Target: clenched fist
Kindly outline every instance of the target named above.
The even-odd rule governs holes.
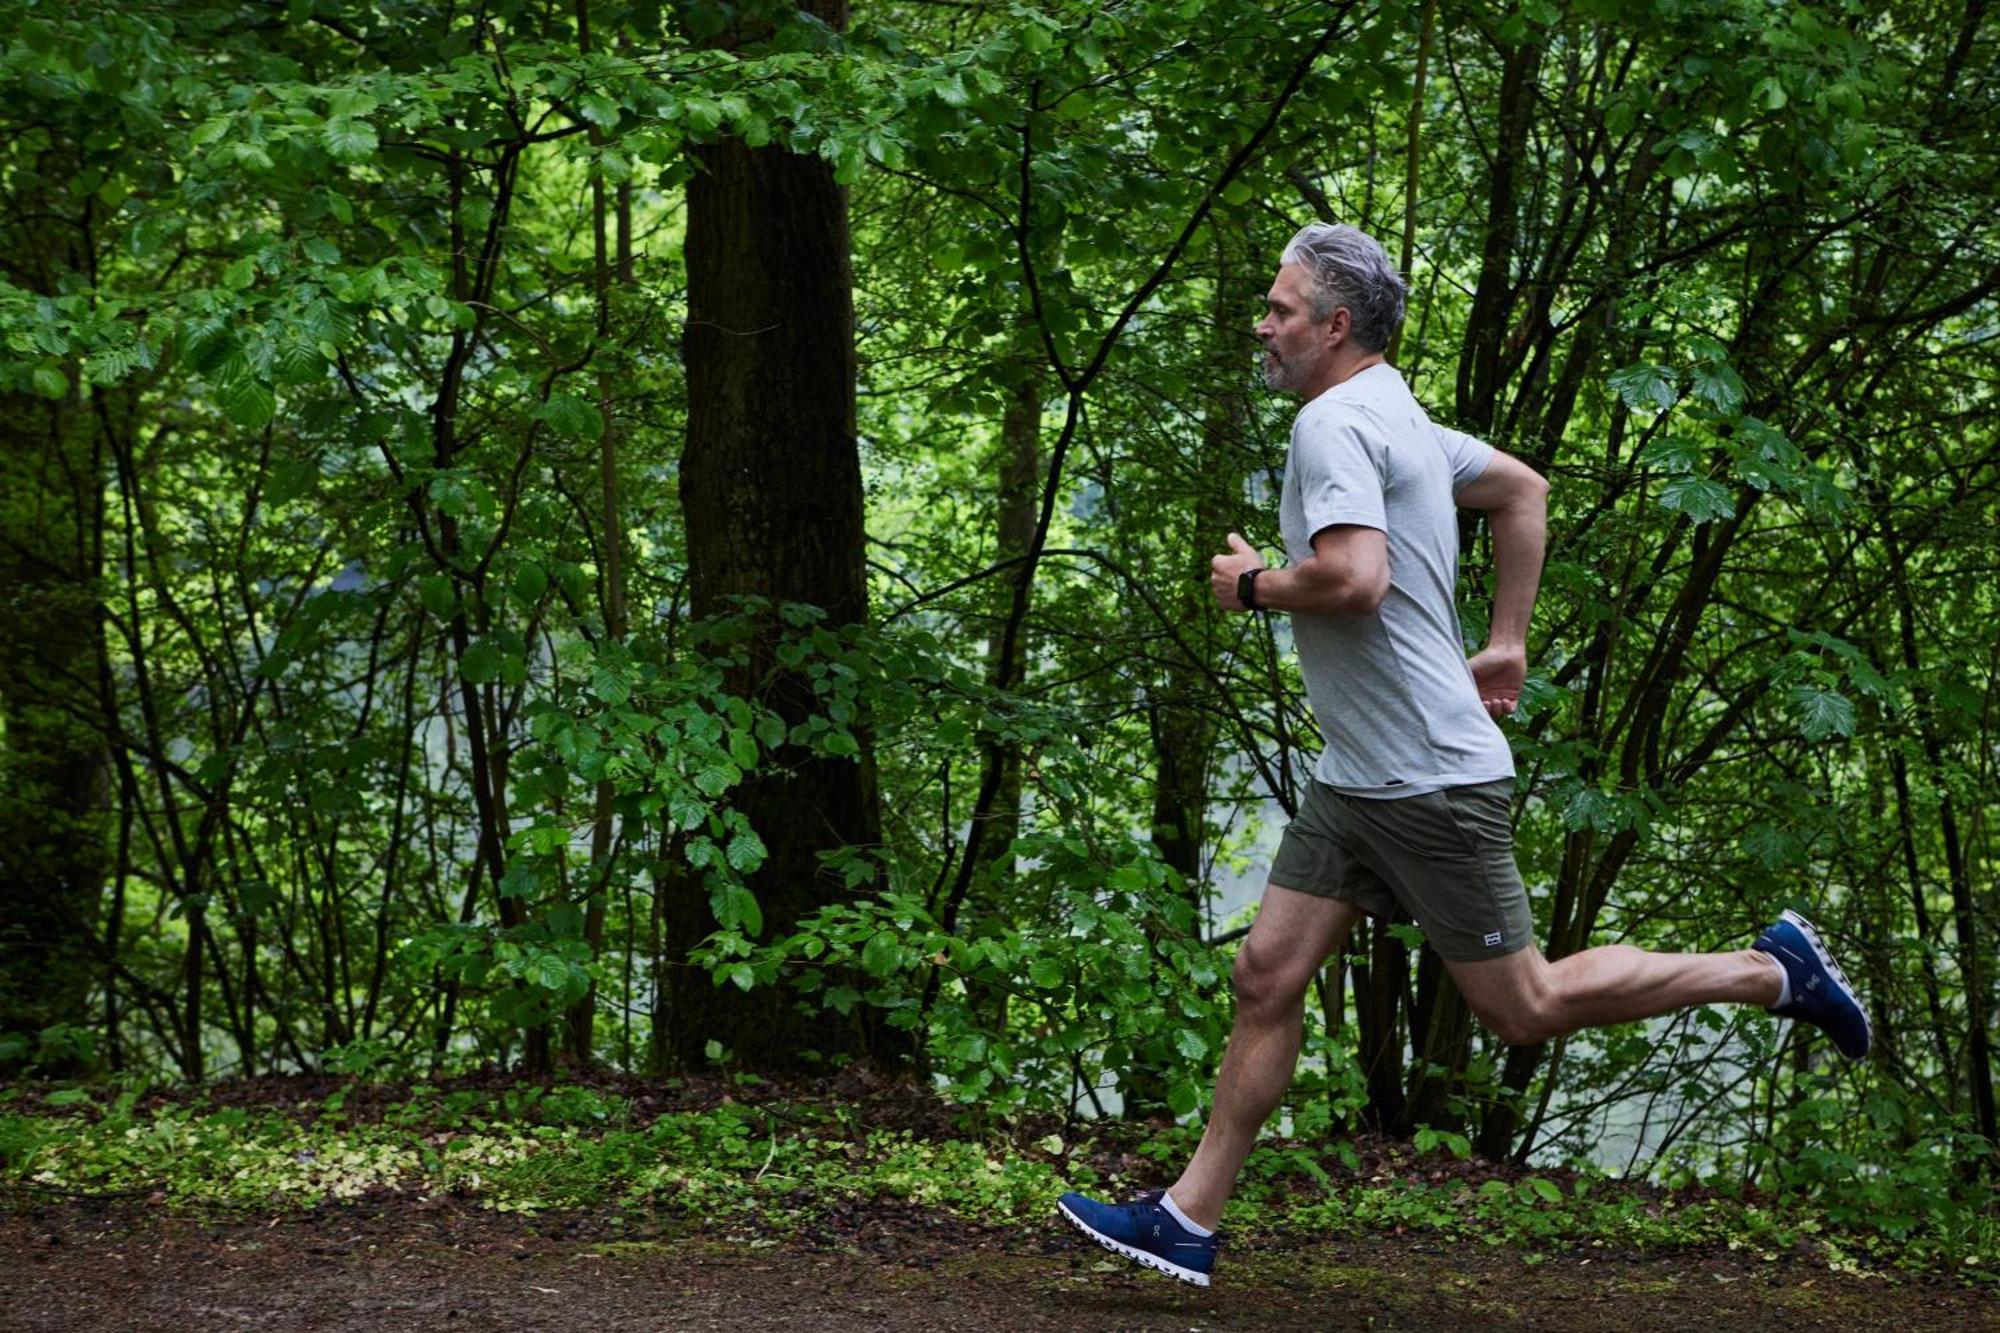
[[[1211,563],[1211,588],[1220,606],[1226,610],[1248,610],[1237,596],[1238,577],[1246,571],[1265,567],[1262,558],[1239,533],[1230,532],[1227,539],[1231,552],[1213,557]]]

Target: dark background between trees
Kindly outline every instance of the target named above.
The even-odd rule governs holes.
[[[1282,240],[1316,217],[1380,235],[1415,289],[1395,359],[1436,416],[1516,452],[1553,479],[1551,549],[1516,746],[1520,853],[1551,956],[1614,940],[1682,949],[1735,948],[1784,904],[1808,904],[1852,961],[1878,1024],[1870,1060],[1837,1066],[1816,1036],[1722,1010],[1511,1051],[1474,1026],[1434,957],[1380,926],[1316,988],[1294,1124],[1462,1133],[1489,1155],[1590,1151],[1611,1124],[1646,1126],[1642,1164],[1839,1173],[1867,1161],[1991,1163],[2000,674],[1996,31],[1986,3],[1854,3],[891,4],[170,3],[5,5],[0,540],[0,1030],[15,1068],[165,1070],[186,1077],[451,1065],[812,1068],[853,1056],[916,1062],[969,1103],[1079,1111],[1195,1109],[1227,1029],[1228,939],[1208,893],[1291,807],[1317,745],[1281,622],[1216,614],[1201,575],[1231,527],[1270,548],[1289,406],[1254,381],[1249,331]],[[1467,632],[1482,627],[1486,547],[1464,529]]]

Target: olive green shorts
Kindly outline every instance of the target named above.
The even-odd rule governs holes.
[[[1374,916],[1417,923],[1441,958],[1456,962],[1480,961],[1508,955],[1532,943],[1532,916],[1513,853],[1511,825],[1512,781],[1504,780],[1391,799],[1350,797],[1314,780],[1296,817],[1287,826],[1271,869],[1270,883],[1314,895],[1352,903]]]

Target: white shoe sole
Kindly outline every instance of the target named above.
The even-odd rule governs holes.
[[[1182,1281],[1204,1287],[1211,1285],[1209,1275],[1179,1265],[1111,1238],[1093,1228],[1059,1202],[1058,1208],[1062,1215],[1087,1236],[1093,1239],[1105,1248]]]

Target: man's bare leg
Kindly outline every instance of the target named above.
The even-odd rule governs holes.
[[[1709,1003],[1731,1002],[1771,1006],[1780,1000],[1782,971],[1769,955],[1747,949],[1717,954],[1665,954],[1619,945],[1589,949],[1551,963],[1532,945],[1505,958],[1447,965],[1472,1010],[1505,1042],[1518,1045],[1548,1040],[1585,1028],[1624,1023]]]
[[[1234,973],[1237,1006],[1233,1029],[1217,1080],[1213,1108],[1198,1149],[1168,1196],[1188,1219],[1212,1230],[1218,1223],[1237,1176],[1261,1128],[1277,1106],[1293,1074],[1302,1042],[1304,997],[1311,980],[1328,956],[1343,948],[1352,925],[1362,914],[1357,906],[1269,884],[1254,923],[1238,953]]]

